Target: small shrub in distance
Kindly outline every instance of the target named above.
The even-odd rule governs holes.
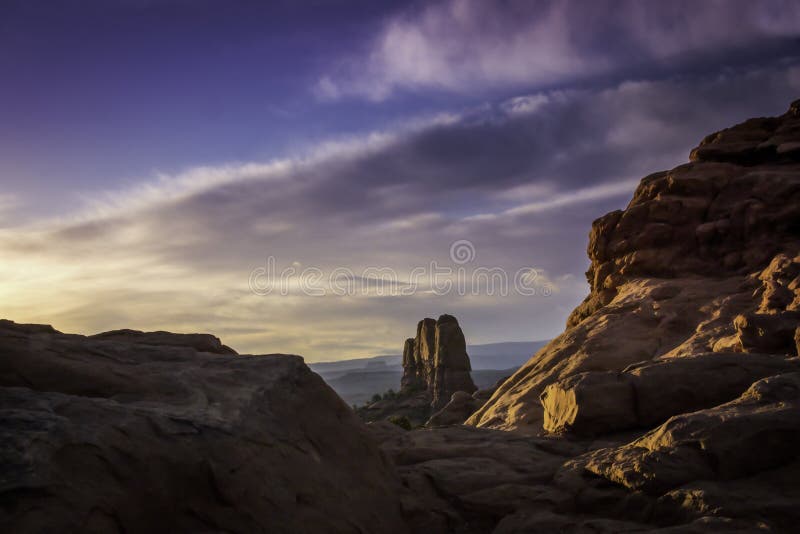
[[[412,425],[408,417],[404,416],[398,416],[397,415],[388,417],[388,421],[406,430],[411,430]]]

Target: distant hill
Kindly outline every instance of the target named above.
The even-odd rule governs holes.
[[[312,363],[308,366],[317,373],[349,404],[362,404],[376,393],[381,393],[391,389],[398,390],[402,373],[402,356],[398,354],[328,362]],[[522,342],[507,342],[473,345],[468,345],[467,350],[473,370],[472,379],[479,388],[488,387],[501,378],[511,375],[549,340]]]
[[[330,386],[349,404],[356,404],[361,405],[368,401],[375,393],[382,393],[391,389],[398,391],[403,370],[394,371],[361,371],[339,372],[333,377],[323,377]],[[491,386],[501,379],[509,376],[515,372],[517,368],[510,369],[474,370],[471,374],[473,381],[480,390]]]
[[[468,345],[467,350],[473,370],[490,369],[505,369],[513,367],[519,367],[525,363],[541,348],[551,340],[538,340],[540,341],[516,342],[506,342],[476,345]]]
[[[514,342],[468,345],[467,350],[473,369],[504,369],[521,366],[536,352],[550,340],[540,340],[538,341]],[[402,357],[399,353],[365,358],[313,363],[309,364],[310,368],[319,374],[324,375],[343,371],[366,370],[386,371],[395,367],[402,370]]]

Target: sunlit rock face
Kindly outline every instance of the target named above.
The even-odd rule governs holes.
[[[385,460],[351,409],[296,355],[238,356],[212,336],[120,331],[90,337],[62,334],[49,327],[0,321],[0,463],[3,467],[0,524],[6,532],[385,532],[407,532],[397,496],[398,480],[391,465]]]
[[[462,391],[472,394],[477,389],[473,382],[470,374],[471,368],[470,361],[466,351],[466,343],[464,335],[455,317],[448,315],[441,315],[438,320],[427,318],[418,323],[416,337],[405,341],[403,360],[404,373],[401,382],[401,391],[408,392],[418,389],[426,389],[430,395],[432,409],[438,409],[444,406],[455,392]]]
[[[800,357],[800,118],[797,104],[781,117],[752,120],[706,138],[692,154],[690,163],[643,179],[627,209],[611,213],[595,222],[590,235],[589,296],[570,316],[566,330],[500,386],[466,423],[480,428],[453,425],[447,408],[430,419],[443,427],[379,437],[383,448],[398,464],[405,487],[413,488],[409,519],[415,525],[441,529],[442,515],[491,532],[716,532],[795,531],[800,517],[800,494],[795,481],[800,472]],[[455,394],[449,406],[457,415],[470,399]]]
[[[634,364],[709,354],[739,353],[743,359],[750,353],[797,356],[797,331],[800,312],[800,104],[794,103],[784,116],[754,119],[706,137],[692,153],[690,163],[643,178],[626,210],[611,212],[594,222],[587,251],[592,263],[586,274],[591,292],[569,317],[566,331],[545,347],[497,390],[490,400],[469,419],[468,424],[533,433],[569,427],[571,404],[566,398],[587,388],[610,388],[623,404],[636,397],[622,384],[595,376],[574,380],[550,391],[548,411],[563,405],[563,413],[550,412],[551,422],[544,428],[545,415],[540,398],[546,387],[584,372],[620,372]],[[730,391],[730,395],[742,393],[739,386]],[[722,362],[708,364],[711,370]]]
[[[672,416],[716,406],[740,395],[759,379],[783,373],[800,371],[800,359],[793,357],[777,357],[771,354],[707,353],[696,355],[647,362],[629,367],[622,372],[602,371],[580,373],[558,381],[546,387],[541,396],[544,413],[544,429],[549,432],[591,435],[635,428],[647,428],[662,423]]]
[[[677,416],[627,445],[595,451],[584,458],[586,469],[631,489],[660,495],[695,480],[724,480],[741,478],[791,462],[797,457],[797,449],[800,445],[800,373],[795,372],[769,377],[756,382],[739,397],[730,402],[711,408]]]

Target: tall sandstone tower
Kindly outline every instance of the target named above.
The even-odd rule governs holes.
[[[465,338],[456,318],[445,314],[436,320],[429,318],[424,319],[418,323],[416,337],[407,339],[404,346],[403,361],[404,373],[401,382],[401,390],[407,392],[426,389],[432,398],[431,405],[434,410],[438,410],[448,402],[453,393],[460,391],[471,393],[477,389],[471,378],[471,365],[466,350]]]

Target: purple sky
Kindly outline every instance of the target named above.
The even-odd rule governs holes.
[[[412,2],[145,0],[5,1],[0,4],[0,225],[0,316],[20,321],[46,322],[64,330],[91,332],[120,327],[214,332],[240,351],[303,353],[310,361],[398,352],[419,318],[451,312],[460,318],[471,343],[539,339],[558,334],[570,309],[585,295],[586,243],[590,221],[610,210],[624,207],[640,177],[687,161],[688,150],[708,133],[752,116],[779,114],[800,94],[800,3],[787,1],[613,2],[466,1]],[[551,296],[437,295],[421,290],[412,295],[255,295],[247,285],[251,273],[273,255],[280,267],[336,269],[392,268],[405,284],[415,266],[449,262],[449,245],[463,238],[473,243],[477,255],[468,267],[535,268]]]

